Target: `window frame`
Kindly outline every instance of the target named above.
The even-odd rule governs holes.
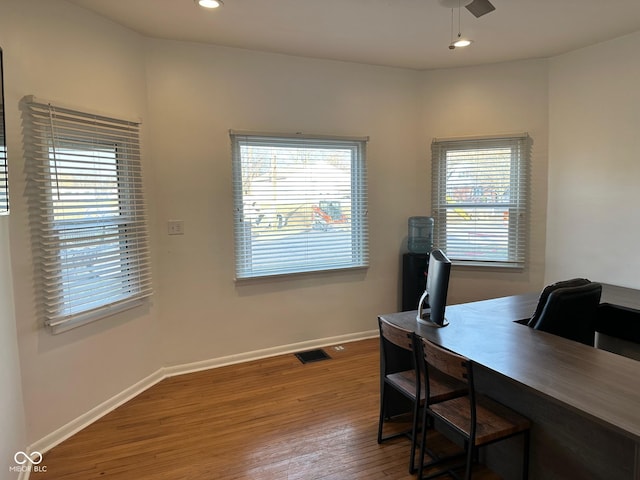
[[[530,170],[532,138],[526,133],[516,134],[452,138],[434,138],[431,145],[432,157],[431,171],[432,175],[432,215],[434,219],[434,247],[444,249],[455,266],[488,267],[514,269],[522,269],[526,267],[528,259],[530,210]],[[457,151],[481,151],[510,148],[510,162],[509,202],[492,202],[482,203],[478,202],[458,203],[447,198],[447,153]],[[475,252],[477,256],[465,256],[455,252],[455,248],[447,248],[448,236],[447,210],[458,208],[471,208],[477,211],[495,209],[503,209],[507,207],[506,258],[490,258],[489,254],[482,255]],[[482,233],[483,229],[459,228],[455,233],[476,232]]]
[[[367,268],[369,264],[367,206],[366,157],[366,145],[369,137],[350,137],[317,135],[268,133],[230,130],[233,177],[234,221],[235,281],[282,276],[362,268]],[[329,149],[351,149],[350,184],[349,222],[351,262],[341,262],[337,260],[324,262],[300,261],[296,267],[290,264],[279,267],[272,265],[261,268],[254,266],[257,262],[252,251],[251,235],[251,222],[246,220],[249,215],[245,210],[243,179],[242,147],[255,145],[282,148],[318,150]],[[277,253],[278,248],[274,246],[273,252]]]
[[[140,153],[140,122],[113,118],[59,106],[29,96],[25,98],[25,147],[31,220],[33,224],[32,239],[35,254],[37,294],[40,312],[52,333],[59,333],[140,305],[152,294],[150,256]]]
[[[5,110],[4,105],[3,67],[3,52],[1,47],[0,50],[0,215],[8,215],[10,211],[9,195],[8,162],[7,156],[6,135]]]

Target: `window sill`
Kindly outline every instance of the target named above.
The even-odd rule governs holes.
[[[139,306],[144,304],[145,298],[129,300],[120,303],[106,306],[77,315],[68,319],[47,323],[52,334],[59,334],[70,330],[104,318]]]
[[[506,262],[494,262],[472,261],[456,260],[452,260],[452,265],[456,267],[475,269],[480,269],[482,268],[490,270],[498,270],[521,271],[525,270],[525,265],[521,264],[517,264]]]
[[[257,282],[264,280],[270,281],[272,280],[285,279],[311,275],[324,275],[338,273],[353,272],[357,272],[369,269],[369,264],[362,265],[347,267],[329,268],[320,270],[316,270],[292,272],[275,273],[269,274],[238,277],[234,278],[234,281],[238,284]]]

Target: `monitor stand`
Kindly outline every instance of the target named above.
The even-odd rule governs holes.
[[[430,307],[424,307],[425,299],[429,298],[428,297],[428,292],[425,290],[420,299],[418,305],[418,312],[416,318],[418,322],[424,325],[436,328],[441,328],[450,324],[446,319],[443,319],[443,323],[441,324],[431,321],[430,316]]]
[[[434,322],[430,320],[430,315],[428,312],[422,315],[422,318],[419,314],[416,318],[419,323],[426,326],[437,328],[441,328],[449,325],[448,319],[444,319],[442,324],[439,324]],[[428,310],[430,309],[425,309]]]

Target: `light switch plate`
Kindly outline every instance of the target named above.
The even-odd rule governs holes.
[[[184,235],[184,221],[180,220],[169,220],[167,226],[168,224],[168,234],[171,235]]]

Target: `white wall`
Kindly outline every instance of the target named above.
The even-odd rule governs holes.
[[[16,478],[18,474],[9,472],[8,467],[14,465],[13,458],[15,453],[24,449],[26,445],[26,429],[17,341],[13,300],[13,290],[10,263],[8,216],[0,216],[0,413],[0,466],[0,479]],[[3,40],[0,35],[0,46]]]
[[[6,480],[18,478],[18,472],[9,472],[9,467],[15,465],[13,459],[16,452],[24,450],[27,444],[27,435],[21,372],[17,339],[16,320],[14,302],[14,289],[11,265],[10,230],[10,217],[3,214],[0,218],[0,413],[0,470],[0,479]],[[4,64],[5,71],[12,64],[7,59],[7,54],[6,50],[10,43],[10,36],[5,28],[0,28],[0,46],[3,50]],[[6,21],[15,21],[13,14],[8,10],[0,8],[0,17]],[[19,125],[8,125],[5,134],[10,135],[17,134]],[[4,77],[4,90],[7,90],[8,79]],[[10,149],[9,155],[13,155]]]
[[[531,209],[529,261],[525,270],[518,270],[460,267],[453,267],[448,297],[450,303],[458,303],[538,290],[542,284],[544,273],[547,155],[548,135],[548,71],[547,60],[532,60],[465,68],[447,69],[424,72],[422,86],[422,133],[420,137],[422,158],[417,170],[418,178],[423,179],[420,191],[421,202],[430,206],[431,200],[430,177],[430,145],[433,138],[441,138],[523,132],[528,132],[533,140],[531,175]]]
[[[640,252],[638,248],[640,236],[640,187],[640,89],[640,32],[556,57],[550,61],[550,93],[549,206],[547,230],[546,282],[550,282],[578,276],[625,286],[640,288]]]
[[[5,100],[8,140],[10,187],[12,209],[9,219],[16,323],[26,418],[28,444],[38,440],[158,369],[156,326],[151,310],[142,308],[134,309],[103,322],[92,324],[54,337],[42,327],[42,321],[35,313],[33,285],[34,273],[26,203],[20,107],[19,102],[24,95],[33,94],[41,98],[91,110],[147,120],[144,60],[141,37],[61,0],[2,0],[0,15],[0,29],[5,58]]]
[[[375,330],[377,314],[397,310],[398,270],[408,216],[419,212],[415,168],[419,158],[417,146],[419,115],[419,76],[413,71],[301,58],[195,44],[152,40],[148,43],[147,65],[152,154],[158,194],[157,205],[161,256],[158,267],[160,290],[157,298],[162,326],[164,362],[171,365],[321,338]],[[229,129],[277,132],[370,136],[367,152],[371,262],[369,270],[306,275],[234,283],[233,236],[233,213]],[[185,236],[167,236],[165,223],[170,219],[184,219]]]

